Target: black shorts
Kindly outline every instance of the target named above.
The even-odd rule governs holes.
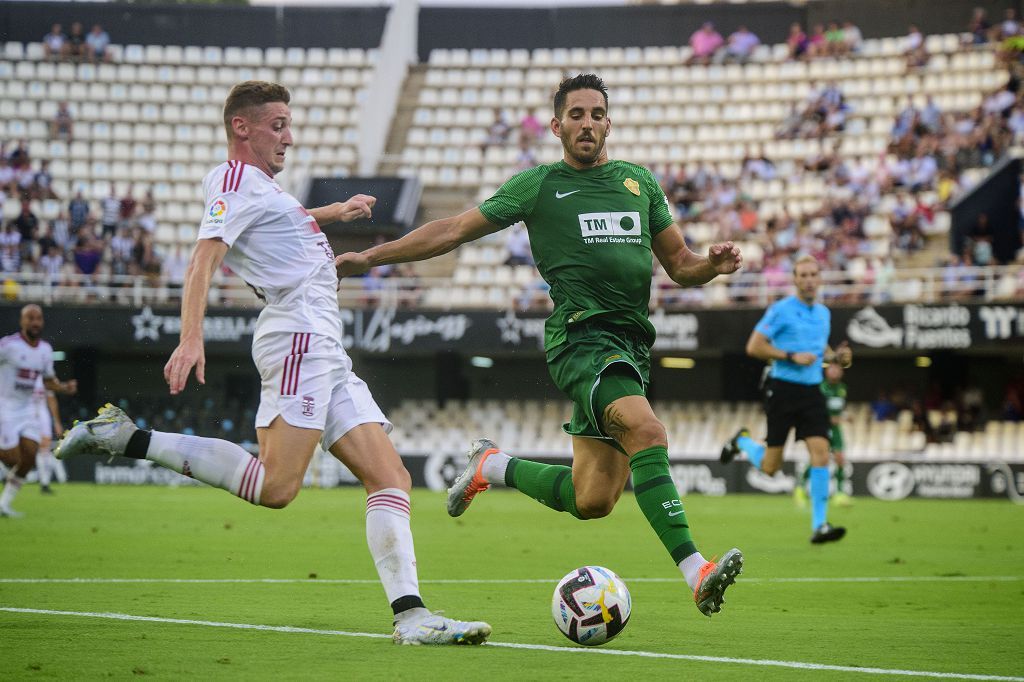
[[[796,438],[800,440],[815,436],[828,439],[831,424],[825,397],[818,384],[808,385],[789,382],[773,378],[768,381],[766,389],[765,409],[767,420],[767,430],[766,445],[770,447],[780,447],[784,445],[791,429],[796,429]]]

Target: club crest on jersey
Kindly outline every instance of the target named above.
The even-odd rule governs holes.
[[[641,223],[639,211],[625,212],[590,213],[578,215],[582,236],[586,243],[641,243]]]
[[[314,416],[315,402],[313,397],[307,395],[302,397],[302,412],[303,416],[311,417]]]
[[[623,185],[633,194],[640,197],[640,190],[639,183],[635,180],[631,178],[624,179]]]
[[[228,207],[226,203],[223,199],[217,199],[210,207],[208,213],[207,224],[222,224]]]

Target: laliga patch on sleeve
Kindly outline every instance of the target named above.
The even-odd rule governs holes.
[[[226,214],[228,210],[228,205],[224,199],[217,199],[211,204],[206,216],[204,223],[208,225],[218,225],[224,223]]]

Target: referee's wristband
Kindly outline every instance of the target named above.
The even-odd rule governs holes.
[[[793,352],[789,351],[786,351],[785,359],[789,362],[793,362]]]

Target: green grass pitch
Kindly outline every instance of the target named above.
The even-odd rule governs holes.
[[[898,676],[898,672],[953,673],[973,679],[1022,679],[1024,665],[1024,508],[1004,500],[883,502],[859,498],[850,509],[833,509],[831,522],[849,527],[848,537],[835,545],[811,546],[807,513],[797,511],[789,498],[768,496],[690,497],[685,501],[696,541],[706,557],[738,545],[746,555],[746,567],[720,615],[705,619],[628,493],[609,518],[582,523],[509,491],[489,491],[458,521],[445,516],[443,495],[420,490],[413,494],[413,519],[423,594],[428,606],[456,617],[485,619],[495,628],[490,646],[452,648],[396,647],[390,642],[390,612],[365,545],[363,493],[355,489],[307,490],[285,511],[257,509],[214,489],[65,485],[52,498],[27,485],[16,502],[25,519],[0,519],[0,676],[9,680],[128,678],[177,679],[385,679],[389,680],[536,679],[864,680]],[[585,563],[605,565],[623,576],[633,595],[633,617],[621,636],[598,650],[627,653],[603,656],[573,645],[557,631],[550,617],[550,595],[559,577]],[[215,627],[212,623],[304,628],[309,632]],[[128,620],[81,613],[133,615],[155,620]]]

